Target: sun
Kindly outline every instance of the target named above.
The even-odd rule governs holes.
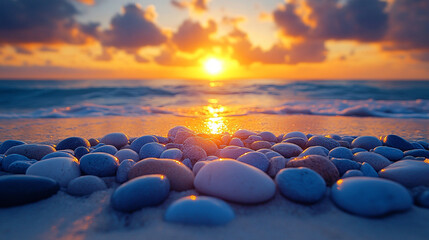
[[[204,68],[208,73],[212,75],[216,75],[223,71],[223,64],[221,60],[214,58],[209,58],[205,61],[204,62]]]

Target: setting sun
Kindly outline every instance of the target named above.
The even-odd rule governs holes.
[[[223,66],[222,61],[218,60],[220,59],[212,58],[208,58],[204,63],[204,68],[209,74],[214,75],[218,74],[223,70]]]

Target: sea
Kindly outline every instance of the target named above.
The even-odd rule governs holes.
[[[429,119],[429,81],[417,81],[355,80],[351,81],[331,80],[297,81],[286,80],[254,79],[222,81],[208,80],[170,80],[155,79],[151,80],[0,80],[0,119],[45,118],[76,118],[114,116],[136,116],[170,114],[178,116],[203,116],[207,115],[230,116],[237,116],[257,114],[276,115],[309,115],[371,117],[384,118]]]

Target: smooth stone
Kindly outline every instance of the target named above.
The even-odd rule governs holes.
[[[127,181],[128,181],[128,176],[129,172],[134,165],[137,163],[132,160],[128,159],[126,159],[121,162],[117,170],[116,175],[116,181],[119,183],[123,183]]]
[[[74,156],[78,159],[79,159],[83,156],[89,153],[90,153],[90,152],[89,148],[81,146],[81,147],[76,148],[74,152]]]
[[[148,158],[138,162],[129,172],[128,177],[130,179],[145,175],[154,174],[161,174],[166,176],[170,181],[171,189],[177,191],[182,191],[186,190],[193,189],[194,175],[192,171],[186,166],[180,162],[176,160],[170,159],[164,159]]]
[[[256,135],[252,135],[250,136],[242,142],[246,143],[245,144],[245,145],[250,146],[253,142],[257,141],[261,141],[263,140],[262,137]]]
[[[183,156],[183,152],[180,149],[176,148],[171,148],[162,152],[162,155],[161,153],[160,158],[173,159],[180,161],[181,160]]]
[[[174,143],[181,144],[185,143],[184,142],[187,138],[195,136],[195,134],[194,133],[189,131],[185,131],[179,130],[176,134],[174,139]]]
[[[335,184],[333,186],[331,190],[331,198],[336,205],[342,209],[353,214],[368,217],[379,217],[390,213],[407,210],[412,207],[413,201],[411,196],[406,188],[399,184],[385,179],[364,177],[354,177],[350,178],[342,179]]]
[[[379,177],[378,173],[377,173],[371,165],[365,162],[361,165],[360,170],[363,174],[364,176],[369,177]]]
[[[41,160],[44,160],[56,157],[68,157],[73,158],[77,160],[74,156],[74,155],[71,154],[67,152],[59,151],[55,151],[57,152],[53,152],[48,154],[44,156]]]
[[[394,163],[383,169],[379,172],[379,176],[399,183],[403,185],[408,188],[420,186],[429,186],[429,164],[425,162],[421,161],[411,160],[402,160]]]
[[[26,175],[32,175],[46,177],[51,178],[59,183],[60,187],[67,187],[68,183],[72,180],[80,176],[81,174],[79,167],[79,164],[76,159],[71,158],[67,157],[55,157],[57,158],[52,158],[37,162],[31,165],[26,171]]]
[[[218,149],[216,144],[212,141],[208,139],[201,137],[190,137],[186,139],[183,144],[184,146],[184,148],[192,146],[197,146],[202,148],[207,154],[208,155],[215,155]]]
[[[92,138],[88,139],[89,142],[91,147],[96,146],[98,143],[99,145],[99,140],[94,138]]]
[[[231,142],[232,137],[228,134],[224,135],[222,135],[221,140],[220,138],[222,144],[225,145],[229,144],[230,140]]]
[[[246,153],[237,158],[237,162],[238,161],[248,164],[257,168],[265,172],[268,170],[269,165],[269,161],[265,154],[258,152],[249,152],[247,153]]]
[[[320,146],[324,147],[329,150],[331,150],[336,147],[339,147],[340,145],[337,141],[333,139],[320,136],[314,136],[310,138],[306,144],[306,146],[307,148],[313,146]]]
[[[177,133],[180,131],[187,131],[192,133],[194,132],[190,129],[186,127],[182,126],[177,126],[175,127],[174,127],[168,131],[168,135],[166,136],[170,137],[175,138]]]
[[[48,198],[53,195],[59,190],[59,186],[57,182],[50,178],[37,176],[19,175],[11,175],[7,176],[0,176],[0,207],[7,207],[16,206],[38,201],[43,199]]]
[[[267,131],[265,131],[258,134],[258,137],[259,135],[262,139],[263,140],[269,142],[275,142],[277,141],[277,137],[272,133]]]
[[[194,165],[192,170],[195,176],[196,176],[200,169],[205,166],[205,165],[209,163],[209,161],[200,161],[198,162]]]
[[[299,156],[300,157],[302,157],[310,155],[318,155],[327,157],[329,152],[329,150],[324,147],[320,146],[311,146],[313,147],[309,147],[302,152]]]
[[[269,159],[269,166],[267,172],[268,175],[273,178],[276,176],[279,171],[285,168],[287,161],[283,156],[277,156]]]
[[[364,176],[364,174],[359,170],[354,169],[346,171],[342,177],[342,178],[357,177]]]
[[[195,146],[189,145],[183,148],[183,159],[189,159],[191,163],[191,168],[197,161],[201,160],[204,160],[207,156],[207,154],[204,149],[198,146]]]
[[[168,222],[170,222],[186,224],[214,226],[227,224],[228,222],[232,221],[235,217],[234,211],[232,209],[227,203],[221,200],[211,197],[190,195],[192,196],[183,197],[173,202],[167,209],[164,218]]]
[[[207,156],[208,157],[204,160],[206,161],[210,161],[215,160],[220,158],[216,156]]]
[[[322,176],[328,186],[330,186],[334,183],[339,179],[339,173],[335,165],[326,157],[318,155],[309,155],[304,157],[298,157],[291,160],[286,164],[286,167],[289,168],[306,167],[315,171]]]
[[[197,191],[203,194],[217,197],[229,201],[246,204],[254,204],[267,201],[274,196],[276,189],[274,182],[269,176],[259,169],[244,163],[231,159],[220,159],[212,161],[199,170],[199,171],[195,178],[194,184]]]
[[[114,192],[111,197],[111,204],[114,209],[119,211],[126,212],[132,212],[140,209],[144,207],[155,206],[160,204],[168,197],[170,189],[170,184],[169,180],[166,176],[158,174],[152,174],[135,178],[123,184],[117,188]]]
[[[94,153],[87,154],[80,159],[80,168],[84,174],[93,175],[100,177],[116,176],[116,171],[119,165],[119,162],[117,158],[107,153],[98,152]]]
[[[325,136],[325,137],[333,139],[339,141],[337,140],[342,140],[342,137],[340,135],[334,134],[329,134]]]
[[[388,159],[381,155],[373,152],[359,152],[355,154],[354,153],[353,159],[354,161],[359,162],[361,163],[366,162],[372,166],[377,172],[391,164],[391,160],[390,162]]]
[[[350,143],[346,141],[339,140],[338,142],[342,148],[343,147],[350,148]]]
[[[14,146],[16,146],[26,144],[25,142],[16,140],[7,140],[3,142],[0,145],[0,154],[4,154],[8,149]]]
[[[346,159],[335,159],[335,158],[331,160],[337,168],[338,171],[340,176],[341,176],[346,172],[349,170],[353,170],[354,169],[359,170],[361,167],[362,166],[358,163],[352,160]]]
[[[166,150],[165,146],[157,142],[151,142],[146,144],[142,147],[141,148],[139,154],[140,159],[151,158],[159,158],[162,153],[162,152]]]
[[[395,135],[387,135],[382,138],[382,141],[385,146],[387,146],[399,149],[403,151],[411,150],[414,148],[413,145],[406,140],[399,136]]]
[[[255,132],[243,129],[241,129],[237,131],[233,134],[233,137],[236,137],[242,139],[246,139],[250,136],[253,135],[257,135],[257,133],[255,133]]]
[[[25,156],[18,154],[10,154],[3,158],[2,163],[2,167],[6,172],[10,171],[8,169],[10,165],[14,162],[19,161],[30,161],[30,159]]]
[[[120,164],[123,160],[130,159],[136,162],[140,160],[139,155],[134,151],[130,149],[122,149],[115,153],[117,154],[113,155],[118,158]]]
[[[373,149],[375,148],[383,145],[381,141],[376,137],[372,136],[360,136],[352,141],[351,146],[353,148],[362,148],[368,150]]]
[[[78,147],[82,146],[90,148],[89,147],[91,146],[88,140],[84,138],[80,137],[69,137],[59,142],[56,147],[57,150],[62,150],[69,149],[74,150]]]
[[[182,162],[183,164],[191,170],[193,169],[193,166],[191,160],[189,158],[185,158]]]
[[[275,180],[279,189],[281,194],[287,198],[293,201],[309,204],[314,203],[322,199],[325,193],[326,189],[326,184],[323,178],[316,172],[308,168],[302,167],[297,168],[287,168],[280,171],[276,176]]]
[[[222,158],[226,158],[237,159],[237,158],[245,153],[254,151],[248,148],[242,147],[229,146],[222,149],[220,150],[219,157]]]
[[[158,139],[155,136],[151,135],[145,135],[147,136],[143,136],[136,139],[131,143],[130,148],[133,150],[137,153],[139,153],[141,148],[146,144],[149,143],[153,142],[158,143]]]
[[[286,158],[296,157],[297,156],[303,152],[302,148],[294,144],[290,143],[277,143],[271,147],[271,149],[279,153]]]
[[[343,136],[341,140],[344,141],[348,142],[350,145],[355,138],[350,136],[344,136],[344,138]]]
[[[128,144],[129,139],[128,136],[123,133],[117,132],[115,133],[110,133],[104,136],[100,141],[101,142],[106,144],[107,145],[112,145],[119,149]]]
[[[167,143],[165,146],[167,150],[172,148],[176,148],[181,150],[182,148],[183,150],[183,145],[181,144],[171,143]]]
[[[429,190],[427,190],[423,192],[416,197],[415,201],[417,205],[425,208],[429,208]]]
[[[429,158],[429,152],[428,150],[420,149],[412,149],[414,150],[409,150],[404,152],[404,156],[408,156],[419,157]]]
[[[115,155],[118,151],[116,147],[112,145],[104,145],[102,146],[97,148],[90,153],[107,153],[111,155]]]
[[[425,149],[422,145],[416,142],[410,142],[414,149]]]
[[[273,151],[268,152],[264,153],[267,158],[270,159],[274,157],[276,157],[280,156],[284,158],[280,153]]]
[[[29,161],[16,161],[11,164],[10,164],[8,168],[8,172],[15,174],[25,174],[27,169],[31,166],[32,163]]]
[[[301,132],[296,131],[294,132],[290,132],[283,136],[283,140],[294,137],[302,138],[307,141],[308,141],[307,135],[305,135],[305,134]]]
[[[21,145],[13,146],[6,151],[5,155],[18,154],[23,155],[30,159],[40,160],[41,159],[46,155],[48,154],[57,151],[53,147],[49,145],[37,144],[25,144]]]
[[[90,175],[86,175],[88,176],[82,176],[74,179],[70,181],[67,187],[67,193],[74,196],[84,196],[92,194],[92,193],[97,191],[106,190],[107,186],[105,182],[100,178],[96,176]]]
[[[229,143],[230,146],[233,146],[244,147],[244,144],[240,138],[232,138]]]
[[[256,151],[260,149],[270,149],[272,145],[269,142],[265,141],[257,141],[253,142],[250,146],[251,149]]]
[[[286,143],[291,143],[297,145],[301,148],[304,149],[306,145],[307,142],[308,141],[303,138],[296,137],[293,137],[286,139],[281,142]]]
[[[353,154],[360,152],[367,152],[367,150],[362,148],[355,148],[351,149],[351,150]]]
[[[426,149],[429,150],[429,143],[424,141],[417,141],[417,143],[418,143]]]
[[[352,160],[353,158],[353,154],[351,150],[347,148],[343,147],[336,147],[329,152],[328,156],[331,158],[337,158],[348,159]]]
[[[373,152],[374,152],[381,155],[385,157],[391,161],[397,161],[403,158],[404,154],[402,151],[396,148],[384,146],[378,146],[380,147],[376,147]]]

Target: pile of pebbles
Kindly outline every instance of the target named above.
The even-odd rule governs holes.
[[[328,196],[335,205],[347,212],[364,217],[377,217],[410,209],[414,205],[429,208],[429,158],[428,143],[423,141],[408,141],[396,135],[380,136],[341,136],[333,134],[324,136],[292,132],[277,136],[270,132],[255,132],[247,130],[239,130],[233,134],[226,133],[216,135],[198,134],[183,126],[178,126],[169,130],[167,137],[152,135],[130,138],[122,133],[110,133],[99,139],[87,139],[80,137],[69,137],[55,145],[29,144],[15,140],[4,141],[0,146],[0,207],[10,207],[29,203],[50,197],[60,191],[64,191],[73,196],[86,196],[98,191],[115,188],[111,198],[111,207],[118,211],[130,213],[146,207],[159,205],[168,198],[170,191],[183,191],[195,189],[198,194],[184,197],[173,202],[165,212],[164,221],[191,224],[224,225],[234,219],[235,214],[228,202],[243,204],[260,204],[271,200],[278,190],[286,199],[307,205],[316,203]]]

